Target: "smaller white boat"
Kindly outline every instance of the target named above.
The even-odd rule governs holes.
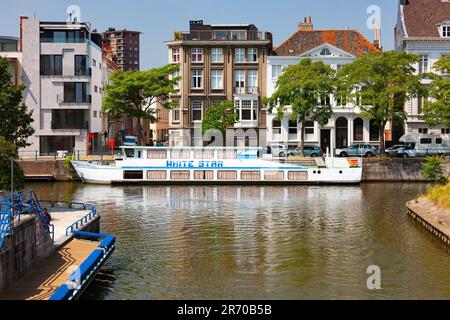
[[[160,184],[280,184],[357,184],[361,182],[362,176],[362,160],[329,157],[325,158],[324,166],[304,166],[265,159],[259,157],[259,148],[169,148],[147,147],[121,147],[122,154],[111,164],[88,161],[72,161],[73,166],[83,182],[98,184],[127,184],[131,183]]]

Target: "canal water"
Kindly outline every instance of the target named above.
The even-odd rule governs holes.
[[[419,184],[364,184],[360,186],[237,187],[227,186],[168,187],[130,186],[96,186],[77,183],[30,184],[42,198],[85,201],[96,205],[101,216],[101,231],[118,236],[117,250],[82,299],[386,299],[450,299],[450,250],[442,243],[407,216],[404,204],[426,190],[426,186]],[[367,289],[367,267],[377,265],[381,270],[381,290],[371,291]]]

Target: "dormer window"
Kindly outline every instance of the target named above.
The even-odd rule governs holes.
[[[324,48],[320,53],[321,56],[331,56],[331,52],[328,48]]]
[[[446,38],[450,38],[450,24],[445,24],[441,26],[442,30],[442,37]]]

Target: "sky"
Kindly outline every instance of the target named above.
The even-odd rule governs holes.
[[[91,22],[93,30],[103,31],[110,27],[118,29],[125,28],[129,30],[141,31],[141,69],[146,69],[167,64],[168,54],[164,41],[172,40],[174,31],[187,31],[189,27],[189,20],[204,20],[205,24],[241,23],[254,24],[262,31],[268,31],[273,34],[275,47],[296,31],[298,22],[311,15],[315,29],[357,29],[372,42],[374,38],[374,31],[368,28],[367,21],[372,15],[366,11],[372,5],[380,7],[382,35],[382,43],[385,50],[394,50],[393,29],[396,23],[398,0],[232,0],[68,0],[18,0],[12,1],[0,0],[7,3],[8,9],[0,11],[0,36],[19,36],[19,17],[23,15],[43,21],[66,21],[68,16],[66,12],[68,6],[75,5],[81,7],[81,20]]]

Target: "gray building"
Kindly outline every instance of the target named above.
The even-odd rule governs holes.
[[[71,151],[78,150],[83,154],[97,151],[101,146],[103,128],[101,109],[103,97],[103,89],[107,75],[107,67],[102,54],[101,44],[96,37],[91,36],[90,23],[43,22],[25,17],[21,17],[20,44],[22,59],[22,81],[26,87],[24,94],[24,101],[28,108],[33,111],[35,135],[29,139],[31,146],[21,151],[23,155],[38,153],[42,155],[51,155],[58,151]]]

